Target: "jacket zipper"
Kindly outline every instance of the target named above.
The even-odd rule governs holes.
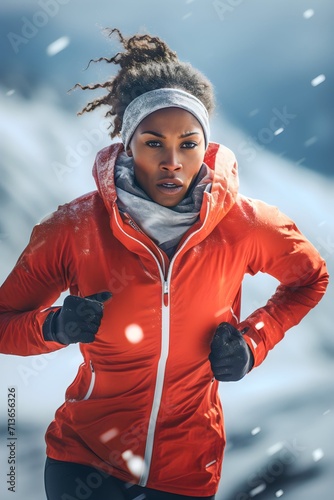
[[[143,243],[125,232],[119,224],[117,216],[114,209],[114,214],[117,225],[121,232],[131,239],[142,245],[149,253],[153,258],[157,265],[160,276],[162,287],[162,320],[161,343],[161,349],[160,358],[158,364],[155,387],[152,406],[148,427],[145,451],[143,459],[143,466],[141,475],[138,484],[142,486],[146,485],[149,475],[153,449],[155,428],[158,414],[160,407],[162,393],[164,382],[165,369],[168,355],[169,345],[169,337],[170,319],[168,293],[169,289],[168,276],[165,280],[165,262],[162,254],[159,248],[157,247],[159,253],[161,257],[162,266],[153,252]],[[167,274],[170,276],[170,272]]]
[[[162,320],[161,343],[161,349],[160,358],[158,364],[155,387],[152,406],[149,422],[143,464],[143,469],[138,484],[141,486],[146,486],[150,472],[154,441],[154,437],[158,414],[160,410],[161,401],[164,382],[166,365],[169,351],[170,321],[170,304],[169,295],[171,275],[176,256],[181,252],[184,247],[193,236],[198,233],[206,223],[209,211],[209,202],[207,202],[207,207],[205,219],[202,226],[188,237],[178,251],[173,257],[170,263],[166,279],[165,276],[165,262],[160,250],[157,246],[157,248],[162,258],[163,267],[160,265],[159,261],[153,252],[143,243],[125,232],[119,224],[116,211],[114,206],[114,214],[116,222],[119,228],[126,236],[140,244],[151,254],[157,265],[161,279],[162,289]]]
[[[162,341],[161,354],[159,362],[154,396],[151,414],[148,428],[144,460],[144,467],[138,484],[145,487],[147,483],[150,472],[154,441],[154,437],[158,414],[160,409],[162,393],[164,382],[165,372],[169,349],[170,325],[170,302],[169,295],[172,270],[176,256],[179,254],[190,239],[202,229],[200,228],[190,235],[188,237],[171,260],[166,280],[164,277],[159,266],[162,282]],[[202,226],[203,227],[206,223],[209,211],[209,202],[207,205],[206,216]]]
[[[84,400],[88,400],[90,397],[93,391],[95,384],[96,374],[91,360],[90,359],[90,363],[91,377],[90,384],[87,392],[83,399]]]
[[[168,281],[163,280],[162,295],[162,322],[161,345],[161,352],[157,372],[155,388],[151,413],[148,426],[146,444],[144,458],[144,467],[138,484],[141,486],[146,486],[149,476],[152,458],[155,431],[158,415],[160,408],[164,382],[166,365],[169,352],[170,319],[170,307],[168,298],[169,286]]]

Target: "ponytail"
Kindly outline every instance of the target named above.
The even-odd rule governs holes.
[[[106,30],[108,36],[112,37],[115,33],[124,50],[109,58],[103,57],[89,61],[88,68],[91,63],[97,63],[103,61],[109,64],[119,65],[120,69],[116,76],[103,83],[98,83],[84,86],[78,83],[73,87],[85,90],[93,90],[101,88],[107,91],[105,95],[89,102],[77,115],[81,115],[86,112],[90,112],[103,105],[110,107],[104,117],[113,117],[112,130],[110,134],[111,138],[118,136],[121,130],[124,112],[131,101],[140,95],[149,91],[161,88],[178,88],[192,94],[200,100],[211,114],[214,108],[214,97],[212,85],[206,77],[188,63],[181,62],[176,53],[169,48],[166,43],[159,38],[148,35],[135,35],[126,39],[117,28]]]

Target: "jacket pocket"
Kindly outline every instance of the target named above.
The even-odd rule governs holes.
[[[90,361],[90,365],[91,375],[90,384],[87,392],[83,398],[83,400],[88,400],[90,397],[93,391],[95,384],[96,375],[92,361]]]
[[[94,367],[91,361],[90,361],[88,366],[84,364],[79,367],[78,373],[74,380],[66,390],[66,399],[65,397],[67,403],[73,403],[90,399],[95,386],[96,380],[96,375]]]

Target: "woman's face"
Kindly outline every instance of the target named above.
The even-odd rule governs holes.
[[[202,127],[195,117],[187,111],[179,108],[166,108],[154,112],[145,118],[138,126],[130,142],[128,154],[133,156],[135,177],[138,184],[152,200],[161,205],[168,207],[172,207],[178,204],[186,195],[203,162],[205,151],[205,141]]]

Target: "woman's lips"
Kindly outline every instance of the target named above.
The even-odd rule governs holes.
[[[157,184],[157,189],[164,194],[170,195],[174,195],[179,193],[182,189],[183,185],[182,181],[178,180],[179,179],[167,180],[168,179],[161,181]]]

